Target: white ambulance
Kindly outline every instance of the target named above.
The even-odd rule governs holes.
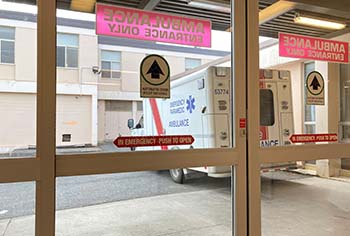
[[[214,148],[225,148],[232,147],[232,130],[231,123],[232,119],[231,112],[231,68],[224,66],[225,61],[220,61],[220,66],[208,64],[187,72],[171,77],[171,99],[143,99],[143,116],[134,128],[131,120],[128,125],[132,130],[132,134],[136,136],[177,135],[192,135],[196,141],[191,145],[180,146],[146,147],[135,148],[138,150],[163,149]],[[294,132],[291,84],[290,71],[260,70],[260,138],[261,146],[265,147],[290,144],[289,138]],[[206,173],[212,177],[227,177],[231,175],[231,167],[225,166],[221,167],[203,167],[190,169]],[[169,172],[175,182],[182,183],[189,169],[174,169]],[[295,167],[295,163],[279,163],[263,166],[261,170],[271,170]],[[230,63],[227,58],[226,63]]]

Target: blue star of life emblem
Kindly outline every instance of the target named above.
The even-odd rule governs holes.
[[[189,97],[186,101],[187,105],[186,109],[191,113],[195,110],[195,98],[191,96],[189,96]]]

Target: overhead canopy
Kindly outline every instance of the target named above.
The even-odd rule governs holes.
[[[277,38],[279,32],[291,33],[319,37],[330,37],[349,32],[350,5],[350,1],[336,0],[320,0],[316,1],[312,0],[292,0],[288,1],[268,0],[259,0],[260,20],[260,35]],[[122,6],[127,7],[184,15],[192,17],[211,19],[213,29],[218,30],[227,31],[231,29],[230,1],[226,0],[57,0],[57,7],[61,9],[89,12],[93,13],[96,2]],[[331,20],[340,20],[348,24],[346,29],[340,30],[333,30],[301,25],[294,23],[294,19],[299,10],[306,14],[316,15]],[[5,1],[35,4],[37,0],[3,0]]]

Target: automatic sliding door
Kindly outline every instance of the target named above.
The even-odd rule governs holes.
[[[326,27],[327,22],[335,23],[348,17],[348,12],[337,7],[337,1],[331,4],[281,1],[266,5],[260,2],[259,25],[251,23],[250,42],[254,42],[248,48],[260,47],[259,53],[250,50],[249,102],[250,128],[249,133],[250,137],[249,141],[255,145],[251,146],[250,167],[251,195],[251,225],[252,235],[260,235],[347,235],[349,230],[349,205],[346,199],[349,199],[348,182],[341,165],[341,158],[349,157],[349,146],[344,141],[340,127],[345,127],[339,122],[346,112],[344,105],[345,90],[340,75],[346,73],[343,65],[348,63],[348,35],[341,30],[347,26],[338,24],[339,29]],[[258,1],[250,4],[250,19],[258,19]],[[312,25],[312,20],[315,15],[325,22]],[[320,14],[320,8],[327,8],[327,14]]]

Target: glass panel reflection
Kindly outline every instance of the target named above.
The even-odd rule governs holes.
[[[35,236],[35,218],[34,214],[35,210],[35,182],[21,182],[19,183],[10,183],[0,184],[0,234],[3,236]]]
[[[211,148],[229,148],[234,146],[232,135],[232,117],[231,112],[233,83],[231,69],[231,32],[227,31],[231,24],[229,11],[225,13],[227,28],[213,22],[211,30],[208,21],[199,16],[189,16],[185,12],[180,20],[170,12],[154,10],[140,12],[140,7],[128,1],[119,1],[112,5],[100,4],[100,8],[96,6],[97,14],[75,4],[69,5],[57,0],[57,6],[65,10],[57,9],[57,101],[57,152],[61,154],[142,151]],[[169,65],[170,99],[148,98],[140,94],[140,85],[144,76],[140,69],[142,61],[153,54],[163,57]],[[153,146],[144,147],[140,145],[122,147],[112,144],[118,137],[155,136],[165,136],[167,135],[192,135],[194,140],[193,144]],[[152,60],[146,71],[147,76],[161,77],[168,68],[157,68]],[[111,25],[108,32],[108,27],[99,32],[98,9],[106,9],[102,12],[103,18]],[[141,37],[144,28],[152,34],[147,37]],[[176,39],[172,41],[168,39],[176,30]],[[159,13],[166,14],[167,18],[159,18]],[[63,135],[72,137],[63,142]],[[116,104],[111,110],[110,103]],[[229,2],[225,10],[230,10]],[[206,43],[211,37],[211,44]],[[170,33],[172,27],[177,29]],[[126,16],[120,18],[119,13]],[[153,25],[152,32],[149,24]],[[129,106],[122,106],[126,102]],[[117,13],[112,9],[118,9]]]
[[[82,235],[109,235],[113,236],[138,235],[148,236],[161,235],[175,235],[192,236],[199,235],[228,236],[232,235],[231,228],[231,183],[230,178],[211,178],[196,172],[187,172],[184,184],[174,183],[167,171],[149,171],[145,172],[139,172],[73,177],[57,178],[57,191],[56,234],[61,236]]]
[[[37,10],[36,6],[25,4],[13,3],[19,1],[12,1],[12,3],[1,1],[0,4],[0,115],[0,159],[6,158],[35,157],[36,151],[36,112],[37,66],[37,18],[36,20]]]
[[[260,76],[259,80],[260,94],[262,89],[270,89],[273,94],[273,106],[274,110],[272,114],[271,103],[262,104],[267,100],[260,96],[260,120],[271,124],[271,117],[275,116],[274,125],[269,126],[261,124],[260,135],[261,147],[267,148],[275,146],[300,145],[317,145],[349,142],[349,93],[348,38],[348,34],[331,28],[326,29],[319,25],[303,25],[295,20],[301,13],[296,9],[287,9],[286,12],[273,16],[271,20],[265,21],[259,25],[260,33],[259,42],[260,46],[259,57]],[[299,164],[306,170],[314,170],[319,175],[327,177],[338,176],[348,176],[346,169],[348,161],[341,157],[336,161],[328,160],[330,164],[326,164],[322,161],[309,161],[307,156],[304,156],[305,161]],[[327,5],[329,12],[322,18],[326,21],[336,21],[333,6]],[[270,15],[268,6],[263,6],[259,0],[261,10]],[[282,27],[278,22],[286,17],[290,19]],[[307,3],[310,9],[319,3]],[[289,76],[277,76],[272,73],[283,73]],[[286,83],[279,87],[278,85],[283,78]],[[342,50],[331,50],[330,45]],[[311,9],[309,20],[314,16]],[[339,33],[336,37],[331,35],[335,32]],[[277,4],[286,4],[279,1]],[[348,14],[343,11],[343,16]],[[283,87],[289,88],[283,91]],[[276,6],[273,2],[272,7]]]
[[[262,206],[262,236],[296,236],[308,236],[312,235],[325,236],[336,235],[343,236],[348,235],[350,228],[350,203],[348,200],[350,197],[350,180],[345,178],[339,179],[334,178],[329,179],[320,177],[292,172],[279,171],[265,173],[261,174],[262,194],[261,202]]]

